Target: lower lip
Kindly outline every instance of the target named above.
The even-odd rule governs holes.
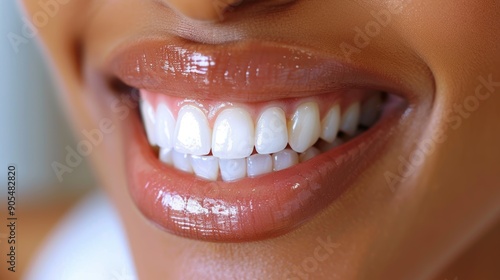
[[[309,220],[341,196],[364,170],[381,157],[390,139],[391,132],[407,106],[396,102],[386,108],[381,118],[374,127],[348,142],[332,150],[293,167],[257,178],[248,178],[233,182],[210,182],[195,178],[192,174],[187,174],[161,163],[147,142],[139,116],[136,112],[127,128],[127,134],[125,146],[129,191],[134,202],[145,217],[162,229],[173,234],[193,239],[217,242],[240,242],[260,240],[275,237],[291,231]]]

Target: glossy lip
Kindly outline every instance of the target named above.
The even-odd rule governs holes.
[[[147,141],[139,116],[135,114],[126,128],[125,156],[129,191],[134,202],[145,217],[164,230],[177,235],[195,239],[220,242],[238,242],[258,240],[282,235],[296,228],[325,208],[342,194],[353,182],[355,178],[383,154],[398,121],[408,107],[407,102],[390,102],[377,124],[368,131],[339,147],[291,168],[256,178],[247,178],[234,182],[208,182],[177,170],[161,163]],[[270,43],[257,44],[253,42],[223,46],[165,46],[158,48],[158,42],[144,42],[136,47],[119,51],[120,55],[110,62],[117,76],[130,86],[187,98],[209,98],[253,102],[289,97],[298,97],[347,88],[393,89],[393,83],[378,76],[323,56],[287,46]],[[268,69],[267,75],[252,78],[230,79],[220,69],[224,68],[222,63],[244,63],[246,69]],[[278,70],[284,68],[293,81],[289,86]],[[193,74],[193,63],[211,66]],[[411,99],[411,93],[402,93],[407,100]],[[304,55],[295,60],[291,53]],[[167,64],[173,67],[168,70],[161,66]],[[246,67],[252,63],[256,64],[254,68]],[[236,59],[228,61],[227,55]],[[273,86],[266,86],[265,80]],[[212,66],[210,60],[216,61]],[[152,64],[154,58],[157,62]]]
[[[413,94],[411,82],[403,77],[391,77],[361,66],[347,63],[310,49],[271,42],[246,41],[221,45],[207,45],[190,42],[177,38],[171,38],[168,43],[159,39],[143,39],[131,44],[126,44],[118,48],[107,62],[112,76],[117,77],[126,84],[136,88],[177,97],[195,99],[207,99],[240,102],[260,102],[288,98],[296,98],[345,91],[355,87],[359,89],[372,89],[405,95],[405,99],[412,100],[418,98]]]

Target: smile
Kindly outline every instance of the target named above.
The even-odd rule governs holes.
[[[141,96],[141,110],[143,122],[150,145],[159,148],[159,158],[162,162],[188,173],[194,173],[197,177],[212,181],[220,180],[233,181],[247,177],[255,177],[294,166],[300,162],[304,162],[345,142],[364,131],[377,121],[382,107],[384,97],[383,93],[352,91],[344,94],[353,101],[348,102],[341,100],[341,96],[329,95],[322,97],[304,98],[292,101],[284,100],[251,105],[216,101],[198,101],[173,98],[160,94],[153,94],[142,91]]]
[[[273,43],[248,42],[215,46],[178,42],[171,44],[153,40],[122,48],[110,63],[115,75],[125,84],[136,89],[140,96],[140,109],[127,124],[125,150],[129,193],[142,214],[160,228],[176,235],[208,241],[237,242],[256,240],[278,236],[294,229],[306,222],[341,196],[352,184],[353,180],[376,161],[390,142],[390,135],[409,106],[408,101],[412,96],[400,84],[373,71],[340,62],[331,57],[308,49]]]

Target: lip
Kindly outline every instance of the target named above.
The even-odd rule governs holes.
[[[411,101],[416,98],[412,91],[414,87],[408,78],[384,74],[380,71],[374,71],[363,66],[352,64],[311,49],[272,42],[247,40],[242,42],[219,45],[207,45],[194,43],[178,38],[169,38],[168,42],[158,39],[144,39],[119,47],[107,63],[112,74],[126,84],[136,88],[177,97],[195,99],[207,99],[240,102],[261,102],[279,99],[304,97],[348,90],[354,87],[361,89],[365,88],[402,94]]]
[[[177,170],[161,163],[147,141],[139,115],[135,112],[126,126],[125,145],[125,159],[129,192],[135,204],[144,216],[163,230],[180,236],[201,240],[219,242],[235,242],[252,241],[279,236],[291,231],[309,220],[341,196],[361,173],[383,155],[413,95],[402,85],[373,72],[341,62],[324,55],[281,44],[248,42],[219,46],[201,46],[189,43],[168,47],[164,42],[144,41],[139,44],[120,49],[110,63],[113,74],[130,86],[180,97],[252,102],[305,96],[342,89],[361,88],[384,90],[402,95],[407,102],[390,102],[374,127],[339,147],[293,167],[256,178],[247,178],[234,182],[208,182]],[[269,75],[255,76],[250,79],[225,79],[224,63],[234,66],[251,64],[257,69],[266,69]],[[199,59],[194,63],[193,57],[209,58],[216,63],[202,71],[193,72],[192,65],[204,60]],[[292,80],[289,85],[278,70],[284,68]],[[160,65],[174,67],[167,70]],[[296,54],[299,58],[294,60],[292,54]],[[394,85],[400,86],[398,91]]]

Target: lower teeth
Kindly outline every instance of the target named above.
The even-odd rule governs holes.
[[[341,138],[337,138],[331,143],[320,140],[313,146],[302,153],[298,153],[289,148],[273,154],[267,155],[255,153],[248,157],[240,159],[220,159],[214,156],[199,156],[180,153],[172,149],[166,149],[160,148],[159,153],[159,160],[166,164],[172,166],[176,169],[187,173],[194,174],[199,178],[211,181],[215,181],[220,180],[230,182],[248,177],[252,178],[289,168],[295,165],[309,160],[342,144],[349,139],[346,135]],[[362,132],[360,129],[357,134]]]

